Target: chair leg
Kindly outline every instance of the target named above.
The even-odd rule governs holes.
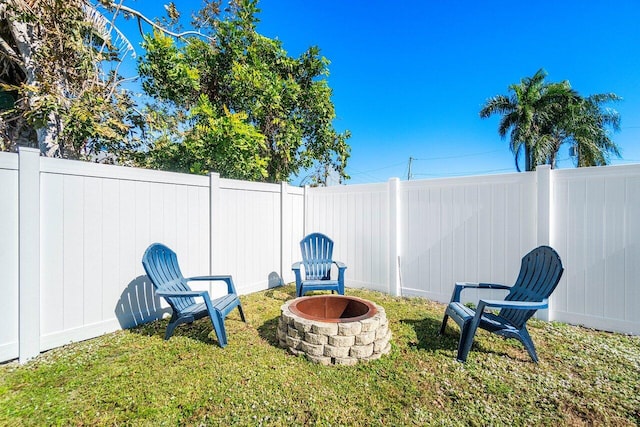
[[[218,310],[214,310],[210,317],[212,324],[217,336],[220,347],[225,347],[227,344],[226,329],[225,331],[224,319],[221,314]]]
[[[169,340],[171,336],[172,336],[175,329],[178,325],[179,324],[177,316],[176,317],[174,312],[171,317],[170,319],[166,330],[164,340]]]
[[[241,305],[242,304],[238,304],[237,308],[238,308],[240,315],[242,321],[246,323],[246,321],[243,309]]]
[[[468,346],[466,345],[467,341],[468,329],[468,322],[467,324],[463,324],[461,328],[456,359],[460,362],[466,362],[467,357],[470,350],[471,345]]]
[[[457,360],[461,362],[466,362],[467,357],[473,344],[475,334],[478,326],[479,318],[477,322],[475,316],[474,319],[463,323],[461,327],[461,333],[458,348]]]
[[[525,326],[520,331],[518,338],[527,350],[532,360],[536,363],[538,363],[538,359],[534,344]]]
[[[446,314],[445,314],[442,321],[441,327],[439,333],[439,335],[444,335],[446,326],[448,321],[449,316]]]

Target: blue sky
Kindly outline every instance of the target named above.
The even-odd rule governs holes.
[[[614,92],[624,100],[611,106],[621,114],[623,130],[613,135],[613,139],[622,149],[622,159],[613,159],[612,164],[640,163],[640,1],[601,2],[597,1],[448,1],[444,2],[412,0],[403,2],[350,0],[261,0],[258,29],[263,35],[281,40],[290,55],[297,56],[311,45],[319,45],[322,55],[331,61],[329,81],[337,114],[334,126],[340,131],[350,129],[352,151],[347,170],[352,177],[349,184],[385,181],[392,177],[407,179],[409,157],[413,157],[412,179],[515,172],[514,160],[506,142],[497,135],[498,117],[481,120],[478,113],[485,100],[497,94],[507,94],[509,85],[545,67],[549,81],[569,80],[573,88],[584,96],[597,93]],[[143,11],[149,18],[164,15],[163,2],[124,1],[126,5]],[[185,18],[200,7],[200,0],[184,0],[175,3]],[[572,167],[565,147],[560,154],[560,167]],[[136,25],[123,28],[135,42]]]

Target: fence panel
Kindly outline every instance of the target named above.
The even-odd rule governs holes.
[[[555,171],[553,181],[553,206],[555,222],[553,226],[552,244],[562,256],[565,267],[565,274],[552,299],[552,314],[554,320],[584,324],[590,327],[636,334],[640,333],[640,283],[638,279],[640,271],[640,169],[637,165]]]
[[[0,313],[2,313],[2,327],[0,327],[0,362],[18,357],[19,303],[18,275],[19,270],[18,229],[18,200],[19,196],[18,175],[18,158],[16,154],[0,152],[0,237],[0,288]]]
[[[177,252],[184,275],[208,274],[209,268],[209,203],[208,178],[44,158],[41,162],[41,291],[40,348],[44,350],[157,318],[168,310],[154,294],[141,266],[142,254],[149,244],[156,241],[164,243]]]
[[[518,274],[521,256],[536,246],[535,198],[530,196],[535,193],[535,173],[402,182],[401,201],[402,223],[401,255],[402,294],[419,295],[443,302],[448,301],[455,281],[479,281],[512,284]],[[467,291],[467,298],[477,299],[477,294]]]
[[[308,189],[305,213],[305,233],[318,232],[325,233],[334,240],[334,258],[347,264],[345,280],[348,286],[364,287],[389,293],[389,214],[388,185],[384,184],[358,185]]]
[[[300,242],[304,237],[304,224],[305,218],[304,214],[305,198],[305,190],[302,188],[285,185],[285,203],[283,203],[282,220],[283,235],[282,236],[282,265],[281,269],[282,278],[284,283],[290,283],[296,281],[291,267],[292,263],[300,260]]]
[[[218,274],[232,274],[239,293],[248,293],[266,289],[271,281],[280,276],[281,264],[280,256],[281,240],[281,186],[277,184],[251,183],[220,178],[219,204],[215,206],[213,214],[217,229],[212,242],[213,250],[213,273]]]

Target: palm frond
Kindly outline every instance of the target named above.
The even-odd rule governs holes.
[[[481,118],[487,118],[494,114],[506,114],[513,110],[514,106],[511,99],[507,97],[502,95],[498,95],[487,100],[482,108],[479,113]]]
[[[119,53],[123,56],[130,52],[133,58],[136,56],[134,47],[124,34],[109,20],[92,5],[85,2],[82,6],[87,22],[89,22],[96,36],[98,36],[101,40],[107,44],[115,47]]]

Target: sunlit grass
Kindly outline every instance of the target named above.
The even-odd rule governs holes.
[[[316,365],[276,347],[275,331],[281,303],[295,294],[291,286],[241,297],[248,322],[242,324],[236,311],[226,320],[230,344],[223,350],[216,345],[215,336],[207,319],[179,327],[171,341],[162,340],[167,320],[155,322],[130,331],[122,331],[47,352],[23,367],[13,363],[0,365],[0,425],[363,425],[637,425],[640,421],[640,338],[532,320],[530,328],[541,362],[534,365],[520,343],[480,331],[466,365],[455,361],[458,329],[453,323],[444,337],[437,336],[444,306],[420,298],[396,298],[374,292],[350,289],[346,293],[369,299],[385,307],[393,335],[391,353],[378,360],[353,367]]]

